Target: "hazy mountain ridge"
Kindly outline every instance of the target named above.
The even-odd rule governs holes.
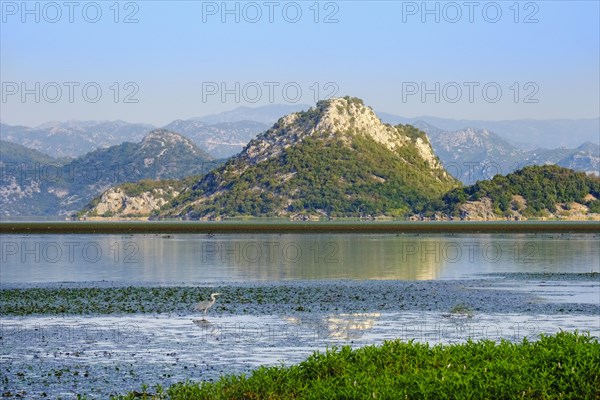
[[[563,148],[550,150],[546,149],[540,149],[525,153],[525,162],[538,165],[550,163],[554,163],[560,166],[596,175],[600,175],[600,146],[594,143],[587,142],[574,149],[567,149]]]
[[[100,193],[123,182],[133,182],[143,179],[173,179],[205,173],[217,165],[210,156],[197,147],[192,141],[176,133],[163,130],[154,130],[148,134],[138,143],[127,142],[104,149],[99,149],[67,162],[57,160],[16,144],[2,144],[0,151],[0,161],[2,165],[2,184],[0,188],[0,203],[3,215],[66,215],[79,210]]]
[[[75,158],[100,148],[105,148],[127,142],[136,142],[142,139],[148,131],[156,128],[148,124],[133,124],[121,121],[68,121],[66,122],[49,122],[34,128],[24,126],[0,125],[0,137],[5,141],[19,144],[52,156]],[[211,124],[193,120],[176,120],[161,128],[179,133],[191,139],[203,150],[209,153],[215,158],[225,158],[237,153],[254,137],[269,128],[269,124],[253,121],[245,121],[223,122]]]
[[[140,141],[148,131],[154,127],[148,124],[134,124],[121,121],[73,121],[63,122],[49,122],[34,128],[0,124],[0,138],[4,141],[13,142],[55,157],[67,157],[74,158],[98,148],[103,148],[129,141]]]
[[[584,142],[600,145],[600,119],[564,120],[531,120],[497,121],[455,120],[431,117],[407,118],[387,113],[378,113],[384,122],[410,124],[427,132],[436,151],[444,163],[456,161],[459,148],[446,139],[444,144],[436,133],[447,132],[463,132],[470,129],[476,132],[487,130],[490,134],[489,140],[491,145],[521,151],[510,161],[492,159],[493,151],[486,157],[484,148],[475,155],[475,147],[463,152],[468,157],[460,162],[482,162],[481,170],[485,163],[497,163],[503,166],[512,162],[515,166],[523,167],[525,161],[536,164],[554,163],[587,171],[597,171],[594,151],[575,156]],[[0,136],[2,140],[14,142],[56,157],[76,157],[100,147],[107,147],[127,141],[138,142],[153,126],[145,124],[132,124],[121,121],[75,121],[51,122],[33,128],[21,126],[0,125]],[[281,105],[276,104],[259,107],[240,107],[227,112],[183,120],[174,120],[163,128],[189,137],[201,148],[216,158],[224,158],[238,153],[252,139],[266,130],[282,116],[309,107],[305,105]],[[473,183],[477,180],[473,177],[461,178],[466,183]],[[556,145],[559,149],[547,149],[549,144]],[[510,173],[510,169],[503,168],[501,173]],[[560,146],[572,150],[561,152]],[[500,147],[495,152],[503,155]],[[492,178],[480,174],[476,177]],[[586,164],[586,155],[590,162]]]
[[[274,124],[281,116],[309,109],[311,105],[301,104],[271,104],[271,105],[252,107],[241,106],[229,111],[199,117],[191,118],[194,121],[201,121],[207,124],[212,124],[227,123],[243,121],[251,121],[269,125]]]
[[[524,150],[531,150],[551,144],[556,147],[567,147],[574,148],[586,142],[600,144],[600,118],[580,119],[566,119],[538,120],[530,119],[495,121],[473,120],[460,120],[427,116],[409,118],[387,113],[378,113],[384,122],[394,123],[414,124],[418,121],[423,121],[444,131],[452,131],[461,130],[467,127],[479,129],[485,129],[494,132],[512,144]]]
[[[589,142],[583,144],[576,148],[540,149],[526,151],[518,148],[494,133],[485,129],[479,129],[467,128],[455,131],[444,131],[421,121],[414,124],[428,133],[434,150],[448,170],[465,184],[471,184],[483,179],[491,179],[495,174],[505,175],[529,165],[537,165],[554,164],[579,171],[600,175],[600,146]]]
[[[268,129],[270,125],[253,121],[220,122],[210,125],[201,121],[189,120],[176,120],[165,126],[165,129],[171,130],[182,134],[190,138],[204,150],[216,158],[226,158],[238,153],[243,149],[246,144],[260,133]]]

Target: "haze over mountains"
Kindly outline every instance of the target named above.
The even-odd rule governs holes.
[[[2,173],[0,177],[0,216],[68,215],[79,210],[94,197],[111,187],[124,182],[134,182],[144,179],[180,179],[191,175],[204,174],[219,164],[190,140],[176,133],[163,130],[153,130],[137,143],[125,142],[119,145],[93,151],[74,159],[57,159],[20,145],[4,141],[0,141],[0,167]]]
[[[135,124],[122,121],[78,121],[74,120],[65,122],[49,122],[34,128],[16,125],[0,124],[0,140],[11,142],[48,154],[53,157],[67,157],[74,158],[99,148],[107,147],[125,142],[136,142],[142,139],[154,126],[147,124]]]
[[[50,122],[34,128],[0,124],[0,139],[6,141],[13,142],[55,157],[66,157],[75,158],[94,150],[120,144],[124,142],[136,142],[140,140],[150,131],[157,128],[147,124],[132,124],[120,121],[70,121],[65,123],[55,122]],[[267,129],[269,125],[253,121],[242,121],[227,123],[208,124],[195,120],[175,120],[163,128],[183,134],[193,140],[204,150],[209,152],[216,158],[228,157],[240,151],[243,146],[259,133]]]
[[[16,143],[55,157],[78,157],[90,151],[127,142],[138,142],[150,131],[157,128],[151,124],[131,123],[120,121],[87,121],[71,120],[65,122],[53,121],[34,127],[0,123],[0,140]],[[218,114],[173,121],[162,128],[185,135],[214,157],[219,158],[229,157],[237,153],[254,137],[268,128],[283,115],[309,108],[309,105],[272,105],[254,108],[242,107]]]
[[[145,178],[177,178],[208,171],[207,160],[228,158],[240,152],[250,141],[273,125],[281,116],[309,107],[304,105],[270,105],[256,108],[240,107],[224,113],[189,119],[172,121],[164,129],[185,135],[195,147],[187,157],[171,159],[170,173],[161,173],[146,166],[138,170],[146,172],[131,174],[124,180],[126,166],[135,171],[141,160],[132,148],[140,144],[122,142],[138,142],[154,128],[147,124],[133,124],[121,121],[82,121],[50,122],[34,128],[0,124],[2,174],[1,201],[5,215],[42,215],[63,214],[73,211],[110,186]],[[506,174],[528,165],[555,164],[580,171],[598,174],[600,167],[600,152],[598,132],[598,120],[510,121],[497,122],[448,120],[423,117],[444,127],[462,126],[452,131],[415,118],[405,118],[378,112],[384,121],[407,121],[427,133],[434,151],[450,174],[460,179],[466,185],[482,179],[490,179],[496,174]],[[30,168],[37,163],[74,169],[76,165],[110,163],[121,166],[120,179],[101,179],[88,185],[61,182],[43,183],[37,186],[31,179],[18,179],[15,187],[14,172],[5,166],[20,163]],[[500,134],[489,128],[463,127],[463,123],[479,124],[506,130],[513,126],[516,132],[534,131],[532,137],[522,133],[519,140],[530,144],[523,148],[510,139],[516,134]],[[535,133],[545,129],[547,138],[558,137],[556,143],[575,143],[572,148],[546,148],[555,142]],[[164,147],[145,147],[143,159],[156,157]],[[107,148],[115,145],[122,145],[105,152],[85,154],[98,147]],[[191,167],[193,160],[203,159],[204,165],[200,168]],[[26,202],[28,207],[20,200],[30,195],[40,199]],[[585,142],[586,138],[593,138],[595,129],[595,141]],[[8,142],[19,143],[26,147],[14,146]],[[529,149],[533,144],[539,145],[534,149]],[[567,135],[567,126],[572,127]]]
[[[507,174],[529,165],[537,165],[554,164],[586,173],[600,174],[600,146],[590,142],[586,142],[575,148],[571,149],[564,148],[552,149],[538,148],[534,150],[524,150],[512,144],[500,136],[486,129],[467,128],[454,131],[445,131],[424,122],[419,121],[413,125],[427,133],[437,154],[443,162],[449,172],[466,184],[471,184],[483,179],[490,179],[497,174]]]
[[[270,125],[254,121],[219,122],[212,124],[207,124],[201,121],[195,120],[175,120],[163,128],[165,129],[180,133],[188,137],[196,143],[201,148],[215,158],[226,158],[239,153],[244,146],[260,133],[266,130]]]
[[[600,178],[557,166],[530,166],[508,175],[498,175],[492,180],[483,180],[474,185],[463,186],[447,172],[434,152],[425,133],[412,126],[383,124],[371,109],[358,98],[345,97],[322,101],[307,111],[293,113],[281,118],[268,130],[251,141],[240,153],[206,175],[175,182],[127,184],[111,189],[95,199],[79,214],[85,217],[136,217],[153,214],[153,218],[215,219],[244,216],[269,217],[288,217],[294,219],[326,219],[342,217],[408,217],[416,219],[520,219],[532,217],[571,218],[597,218],[600,211]],[[485,148],[485,143],[470,131],[458,138]],[[480,136],[490,137],[489,131]],[[502,155],[512,155],[506,151]]]
[[[303,104],[275,104],[266,106],[250,107],[241,106],[229,111],[226,111],[221,113],[208,115],[203,117],[191,118],[193,120],[198,120],[208,124],[214,124],[230,122],[247,121],[254,121],[268,125],[269,127],[281,117],[292,113],[309,109],[311,105]]]
[[[524,151],[540,149],[570,148],[575,149],[587,142],[600,146],[600,118],[571,120],[564,119],[548,120],[523,120],[501,121],[457,120],[425,116],[409,118],[383,112],[376,112],[383,122],[393,124],[409,124],[419,127],[430,127],[426,133],[463,131],[469,129],[476,130],[487,130],[514,147]],[[79,121],[74,120],[65,122],[49,122],[34,128],[16,125],[0,124],[0,133],[1,139],[26,146],[56,157],[76,157],[98,148],[119,144],[125,141],[136,142],[151,130],[157,128],[149,124],[139,124],[120,121]],[[219,158],[233,155],[240,151],[250,140],[267,129],[282,116],[298,111],[307,110],[310,106],[303,104],[281,105],[276,104],[257,107],[238,107],[230,111],[205,116],[173,121],[162,127],[182,134],[193,140],[204,150]]]
[[[493,132],[517,146],[525,150],[531,150],[537,148],[577,147],[583,143],[588,142],[600,144],[600,118],[586,119],[524,120],[489,121],[475,120],[458,120],[426,116],[408,118],[386,113],[378,113],[383,121],[392,124],[400,123],[411,124],[421,121],[445,131],[461,130],[467,128],[486,129]]]

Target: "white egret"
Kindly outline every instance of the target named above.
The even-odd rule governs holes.
[[[196,304],[195,309],[199,311],[203,311],[205,316],[207,312],[215,303],[216,301],[216,296],[221,295],[221,293],[212,293],[211,296],[211,301],[207,300],[201,301]]]

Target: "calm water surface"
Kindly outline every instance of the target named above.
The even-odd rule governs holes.
[[[554,234],[416,235],[374,234],[230,234],[216,235],[194,234],[168,235],[0,235],[0,275],[2,284],[99,281],[183,283],[228,283],[250,281],[361,279],[390,279],[413,280],[448,279],[477,277],[481,274],[501,272],[600,272],[600,236],[592,234],[568,235]]]
[[[355,347],[381,343],[388,338],[432,343],[455,343],[480,339],[521,341],[524,337],[536,339],[538,334],[576,329],[600,336],[600,316],[565,313],[556,314],[476,313],[471,318],[448,313],[454,304],[448,300],[448,311],[388,312],[351,312],[341,307],[340,311],[324,313],[310,309],[297,313],[281,308],[268,315],[221,315],[215,311],[203,322],[197,313],[164,314],[8,316],[0,324],[0,358],[6,378],[0,385],[1,392],[26,393],[28,398],[74,398],[76,393],[86,393],[92,398],[108,398],[111,393],[139,390],[145,384],[167,386],[179,381],[216,379],[224,373],[247,373],[260,365],[292,364],[303,360],[315,350],[345,344]],[[0,285],[53,284],[59,282],[99,282],[105,280],[109,286],[123,284],[199,284],[309,280],[318,284],[326,280],[380,280],[384,279],[423,280],[482,278],[480,274],[514,272],[600,272],[599,235],[524,234],[520,235],[399,235],[391,234],[181,235],[0,235]],[[533,293],[535,302],[565,303],[565,309],[570,309],[570,303],[598,303],[598,282],[560,279],[551,282],[523,279],[517,283],[500,279],[492,284],[507,291],[522,290]],[[469,304],[475,307],[483,297],[475,286]]]

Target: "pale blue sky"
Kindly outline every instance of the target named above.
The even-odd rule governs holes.
[[[189,118],[239,107],[269,104],[268,82],[275,82],[273,103],[285,103],[293,100],[295,86],[303,90],[299,103],[314,103],[316,81],[321,99],[334,91],[323,87],[331,81],[338,94],[360,97],[375,109],[404,116],[430,115],[457,119],[590,118],[599,116],[600,70],[600,10],[598,1],[475,2],[472,23],[465,2],[426,2],[429,9],[439,8],[439,23],[433,14],[421,15],[423,2],[379,1],[294,2],[274,1],[274,22],[269,22],[269,6],[264,2],[228,2],[227,7],[239,9],[239,24],[231,14],[221,21],[222,2],[183,1],[179,2],[145,1],[118,3],[118,23],[114,23],[116,2],[76,2],[71,23],[65,2],[27,2],[29,9],[38,9],[40,21],[35,22],[36,13],[22,15],[22,2],[1,1],[0,74],[3,88],[0,117],[4,123],[34,125],[51,120],[86,119],[119,119],[163,125],[176,118]],[[251,84],[238,103],[231,93],[222,102],[220,94],[202,96],[211,81],[232,88],[256,81],[263,93],[258,97]],[[94,81],[103,92],[95,104],[83,98],[82,86]],[[434,91],[439,81],[439,103],[434,92],[421,99],[421,84]],[[96,3],[102,12],[97,23],[86,22],[82,11],[85,5],[88,19],[95,19]],[[77,82],[71,103],[66,82]],[[471,103],[466,82],[476,82]],[[323,23],[323,19],[332,12],[337,23]],[[34,92],[21,98],[22,83]],[[297,23],[291,23],[297,8],[303,12]],[[251,24],[257,8],[263,13],[261,19]],[[138,23],[122,23],[130,12]],[[498,87],[503,91],[497,102],[491,102]],[[116,104],[114,81],[121,85]],[[127,93],[138,103],[123,103]],[[62,95],[56,102],[56,84],[61,87]],[[528,14],[538,22],[523,23]],[[314,23],[316,3],[319,9],[318,23]],[[35,98],[37,81],[40,85],[38,104]],[[281,91],[286,83],[289,87],[288,98]],[[456,85],[462,88],[462,96],[457,100]],[[503,14],[492,24],[497,8]],[[481,89],[488,83],[488,101]],[[95,95],[95,85],[91,85],[88,99]],[[62,15],[54,24],[57,5]],[[453,24],[458,9],[462,16]],[[538,103],[525,103],[527,96]],[[407,92],[417,86],[419,93]]]

